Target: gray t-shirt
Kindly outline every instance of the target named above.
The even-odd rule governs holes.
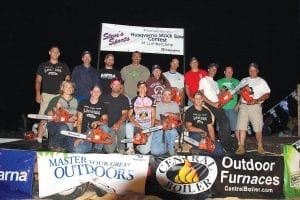
[[[176,102],[172,101],[168,104],[163,104],[162,102],[158,102],[156,105],[156,119],[159,120],[160,120],[160,114],[165,114],[166,112],[175,113],[180,113],[178,104]]]
[[[150,72],[148,68],[142,65],[139,65],[138,67],[131,65],[130,65],[123,67],[120,72],[121,76],[124,81],[124,87],[125,93],[128,97],[132,98],[136,96],[137,96],[137,83],[142,80],[142,81],[146,81],[149,77],[150,76]]]

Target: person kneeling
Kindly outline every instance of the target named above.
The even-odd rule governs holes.
[[[108,117],[105,105],[98,100],[101,94],[101,90],[99,86],[95,85],[90,91],[90,99],[80,101],[78,108],[78,119],[76,128],[78,133],[83,133],[88,134],[91,128],[101,128],[104,132],[108,133]],[[70,138],[69,151],[76,153],[86,153],[92,151],[93,143],[80,139]],[[108,146],[109,144],[105,145],[97,143],[95,147],[96,152],[102,152],[102,149],[107,152]]]
[[[203,149],[198,148],[201,146],[196,146],[192,145],[191,152],[199,152],[200,155],[219,156],[223,155],[224,151],[220,143],[216,141],[215,137],[215,133],[213,123],[213,118],[211,112],[202,105],[203,103],[203,94],[200,92],[196,92],[194,95],[194,105],[192,106],[186,111],[185,116],[185,125],[187,129],[189,132],[189,137],[201,143],[201,139],[206,136],[209,137],[210,144],[208,144],[210,149],[215,149],[211,152]]]
[[[178,135],[176,128],[172,128],[169,130],[160,130],[156,131],[153,133],[151,150],[151,154],[154,155],[159,155],[167,153],[170,155],[174,155],[176,154],[174,146],[175,144],[175,140]],[[162,95],[162,102],[158,102],[156,105],[156,117],[155,124],[158,125],[162,125],[161,120],[161,116],[166,117],[170,115],[175,115],[173,114],[180,116],[180,113],[179,106],[176,102],[172,101],[171,102],[172,97],[172,93],[171,89],[167,88],[163,90]]]
[[[147,93],[147,89],[146,82],[144,81],[139,81],[137,85],[138,91],[138,96],[134,97],[131,101],[130,109],[128,113],[128,117],[129,123],[126,124],[126,138],[132,139],[136,133],[134,129],[144,129],[149,128],[153,126],[155,121],[155,106],[154,99],[146,95]],[[142,154],[147,154],[150,152],[151,148],[151,142],[153,134],[154,133],[146,133],[147,140],[146,144],[142,144],[137,146],[137,150]],[[133,143],[128,143],[127,145],[128,149],[125,154],[135,154]]]

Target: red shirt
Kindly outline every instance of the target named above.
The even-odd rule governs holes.
[[[185,86],[186,84],[189,88],[189,92],[192,98],[194,95],[194,93],[198,91],[199,87],[199,82],[202,77],[207,76],[207,71],[206,71],[202,69],[198,69],[198,71],[194,72],[190,70],[184,75],[185,81]]]

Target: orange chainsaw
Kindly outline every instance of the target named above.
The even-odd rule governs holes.
[[[204,135],[200,140],[201,141],[198,141],[194,139],[184,135],[183,138],[183,140],[190,144],[191,144],[198,147],[201,150],[209,152],[214,152],[215,148],[215,145],[213,141],[212,143],[212,141],[205,133],[205,137]]]
[[[243,90],[248,90],[248,85],[247,81],[242,81],[244,82],[240,82],[232,91],[227,90],[229,89],[225,87],[224,86],[221,90],[218,96],[219,102],[220,103],[219,105],[220,109],[222,107],[230,101],[233,97],[233,95],[239,92],[242,93]],[[249,97],[250,97],[250,92],[249,95],[248,93]]]
[[[252,88],[251,88],[247,86],[247,87],[242,88],[240,94],[243,99],[248,103],[250,103],[253,99],[253,92]]]
[[[113,143],[113,139],[112,136],[111,136],[102,129],[100,128],[92,128],[94,129],[90,129],[87,135],[76,132],[70,131],[61,131],[61,134],[64,135],[73,137],[83,139],[89,142],[103,144],[111,144]]]
[[[54,112],[54,116],[38,114],[28,114],[27,117],[33,119],[50,120],[56,122],[65,122],[65,123],[69,122],[70,114],[67,110],[61,108],[57,108],[59,109],[55,109],[57,110],[52,112]]]
[[[148,140],[148,134],[155,131],[160,130],[171,130],[172,128],[176,128],[182,125],[182,121],[178,115],[172,113],[168,113],[168,115],[167,116],[163,115],[160,115],[162,124],[160,125],[145,129],[140,129],[136,131],[135,130],[134,138],[130,138],[121,140],[122,143],[127,143],[142,144],[146,144]]]
[[[172,101],[175,101],[179,106],[181,103],[181,98],[178,91],[176,91],[178,90],[174,88],[171,90],[172,94],[171,92],[172,97]]]

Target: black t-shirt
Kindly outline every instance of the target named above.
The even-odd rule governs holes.
[[[99,121],[101,116],[107,114],[107,111],[105,106],[99,101],[95,104],[92,104],[89,99],[84,100],[80,101],[78,108],[78,111],[82,113],[83,113],[82,128],[82,133],[86,132],[88,125],[92,125],[90,124],[95,121]]]
[[[102,91],[102,94],[107,94],[111,93],[111,89],[110,84],[112,79],[115,78],[121,78],[121,76],[120,72],[116,69],[115,68],[109,69],[103,68],[99,70],[99,75],[100,83]]]
[[[185,121],[187,122],[191,122],[193,127],[199,128],[207,132],[208,132],[208,128],[207,125],[211,123],[212,123],[212,119],[211,114],[207,109],[203,108],[202,109],[201,111],[197,110],[196,110],[194,106],[191,106],[185,113]]]
[[[111,127],[121,118],[122,114],[122,110],[129,110],[130,108],[129,102],[128,98],[121,94],[117,97],[112,97],[112,95],[110,94],[105,94],[101,96],[101,100],[100,101],[106,106],[108,114],[108,126]]]
[[[60,85],[67,75],[70,75],[70,71],[68,66],[64,63],[59,62],[55,64],[53,64],[48,61],[40,64],[37,70],[37,73],[35,74],[42,76],[42,92],[48,93],[51,94],[58,94]]]

